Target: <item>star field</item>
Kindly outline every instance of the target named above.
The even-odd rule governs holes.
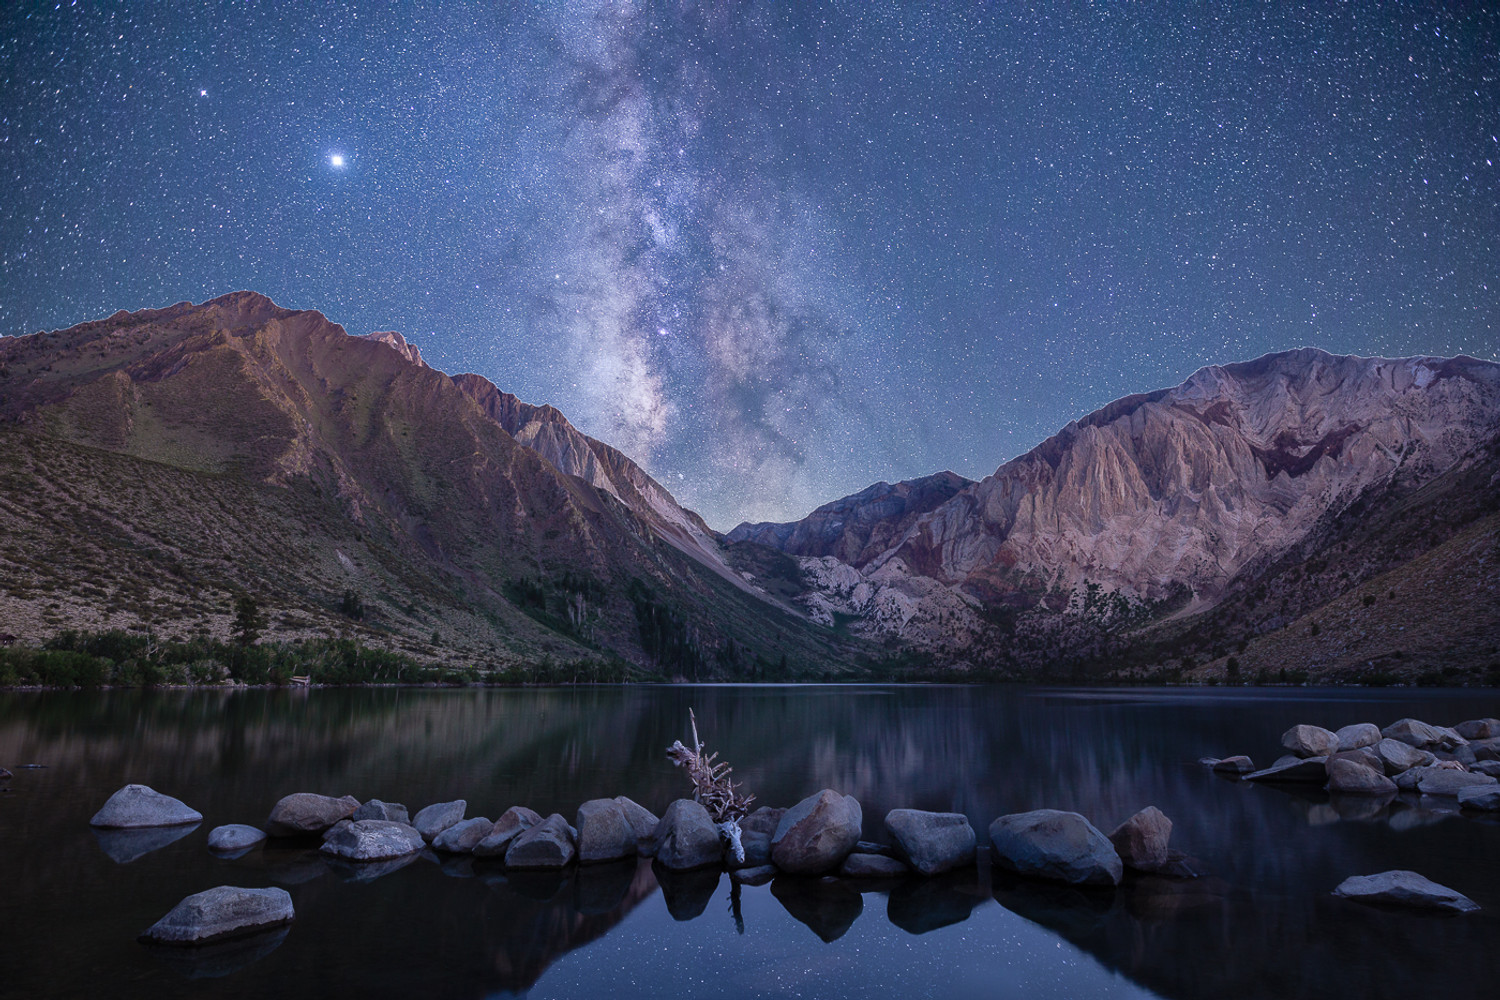
[[[1500,356],[1500,13],[1480,5],[1339,4],[1194,6],[811,3],[584,2],[503,4],[6,4],[0,19],[0,334],[18,334],[250,287],[291,308],[316,308],[354,333],[398,329],[439,369],[477,371],[529,402],[554,404],[584,430],[624,449],[721,530],[743,519],[788,519],[869,484],[951,469],[976,479],[1087,411],[1119,396],[1179,382],[1198,367],[1309,344],[1339,353]]]

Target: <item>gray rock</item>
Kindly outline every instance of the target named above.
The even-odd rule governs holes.
[[[320,850],[326,854],[352,861],[364,862],[389,860],[410,855],[423,849],[426,842],[411,825],[384,820],[359,820],[340,825],[324,842]]]
[[[1422,775],[1417,784],[1417,789],[1424,794],[1456,796],[1460,789],[1472,787],[1494,787],[1498,784],[1497,779],[1486,775],[1445,768],[1432,768]]]
[[[1484,774],[1493,777],[1500,778],[1500,761],[1490,760],[1480,760],[1470,766],[1471,772],[1475,773]]]
[[[1454,727],[1454,731],[1459,735],[1470,741],[1488,740],[1500,737],[1500,719],[1490,718],[1470,720],[1461,723]]]
[[[766,884],[773,880],[778,873],[774,865],[764,865],[748,868],[742,868],[731,872],[731,880],[749,886],[757,886]]]
[[[1349,759],[1336,759],[1328,761],[1327,770],[1328,781],[1327,788],[1331,793],[1370,795],[1385,795],[1395,793],[1397,789],[1395,783],[1380,770]]]
[[[350,818],[361,804],[351,796],[338,798],[312,793],[295,793],[284,797],[275,804],[265,824],[266,833],[272,837],[290,837],[320,834],[341,820]]]
[[[1384,775],[1385,771],[1384,760],[1370,747],[1364,747],[1353,750],[1337,752],[1328,758],[1327,764],[1331,765],[1334,760],[1347,760],[1372,769]]]
[[[1198,759],[1198,764],[1207,767],[1212,768],[1220,762],[1221,758],[1203,757]]]
[[[1281,740],[1281,746],[1296,756],[1303,759],[1328,756],[1339,748],[1339,737],[1334,733],[1322,727],[1310,725],[1297,725],[1283,733]]]
[[[718,831],[705,806],[691,800],[679,799],[669,804],[647,845],[650,852],[663,867],[676,872],[721,864],[723,857],[723,849]]]
[[[1461,808],[1467,810],[1490,812],[1500,811],[1500,784],[1487,786],[1473,786],[1460,789],[1457,795],[1458,802]]]
[[[432,804],[420,810],[412,820],[412,824],[429,844],[443,831],[463,820],[467,806],[466,800],[460,799]]]
[[[493,825],[490,833],[476,845],[472,852],[475,857],[504,857],[508,850],[512,841],[523,832],[541,823],[543,818],[535,811],[523,806],[515,806],[506,810]]]
[[[1433,756],[1429,753],[1418,750],[1400,741],[1384,737],[1373,749],[1382,762],[1387,776],[1394,776],[1415,767],[1423,766],[1432,762]]]
[[[1313,757],[1282,764],[1246,775],[1246,780],[1261,782],[1308,783],[1323,784],[1327,779],[1326,759],[1319,757]]]
[[[1275,760],[1269,769],[1282,769],[1298,763],[1298,762],[1303,759],[1293,754],[1288,754],[1280,757]]]
[[[90,826],[111,829],[123,829],[170,826],[202,822],[202,814],[177,799],[158,792],[148,786],[137,784],[128,784],[113,794],[90,821]]]
[[[241,851],[252,847],[265,840],[267,835],[256,827],[240,824],[218,826],[209,832],[207,846],[211,851],[222,852]]]
[[[1111,842],[1086,819],[1077,813],[1046,809],[998,817],[989,827],[995,862],[1002,867],[1020,874],[1073,884],[1118,886],[1123,874],[1123,864]]]
[[[450,854],[472,854],[477,846],[487,838],[492,831],[494,824],[483,816],[463,820],[443,830],[432,842],[433,849]]]
[[[1359,723],[1340,728],[1335,734],[1338,740],[1337,751],[1346,751],[1373,746],[1379,743],[1382,738],[1381,728],[1372,723]]]
[[[875,854],[890,857],[896,857],[895,851],[889,845],[862,840],[857,842],[853,850],[853,853]]]
[[[824,789],[785,811],[772,837],[772,861],[781,870],[790,874],[819,874],[836,869],[859,841],[862,827],[862,810],[856,798],[828,789]]]
[[[1125,866],[1144,871],[1156,871],[1168,862],[1170,855],[1168,844],[1173,824],[1156,806],[1148,806],[1132,816],[1110,833],[1108,838]]]
[[[893,809],[885,816],[885,824],[892,837],[894,854],[922,875],[931,876],[974,863],[977,838],[966,816],[962,814],[930,812],[910,809]]]
[[[654,813],[625,796],[619,796],[614,799],[620,806],[635,835],[637,850],[642,842],[649,839],[656,829],[659,819]]]
[[[186,897],[141,936],[143,940],[164,944],[193,945],[219,940],[289,923],[295,918],[290,894],[280,888],[254,889],[221,886]]]
[[[512,842],[505,856],[505,863],[508,868],[519,869],[556,869],[564,867],[575,859],[576,853],[571,827],[560,814],[553,813],[540,823],[519,834]]]
[[[1382,732],[1384,737],[1397,740],[1419,749],[1434,749],[1438,748],[1451,750],[1468,742],[1452,729],[1433,726],[1415,719],[1407,718],[1398,721],[1387,727]]]
[[[622,805],[616,799],[593,799],[578,806],[576,818],[578,861],[583,864],[612,861],[634,856],[637,852],[637,835]]]
[[[851,853],[846,858],[838,870],[839,876],[847,878],[880,878],[899,877],[909,874],[911,870],[905,863],[895,858],[875,854]]]
[[[757,831],[746,833],[742,832],[741,841],[745,854],[745,863],[739,867],[757,867],[771,863],[771,834]]]
[[[1436,772],[1437,768],[1429,766],[1417,766],[1398,773],[1393,779],[1398,789],[1402,791],[1416,791],[1422,778],[1429,773]]]
[[[348,827],[352,821],[351,819],[342,819],[323,832],[322,837],[325,841],[338,832]]]
[[[1252,761],[1248,756],[1238,755],[1218,760],[1212,766],[1212,770],[1218,773],[1223,773],[1244,775],[1256,770]]]
[[[760,807],[740,821],[742,832],[760,832],[772,837],[787,809],[783,808]]]
[[[1472,741],[1470,745],[1473,750],[1477,761],[1494,760],[1500,760],[1500,737],[1488,739]]]
[[[1479,909],[1478,905],[1458,892],[1433,882],[1412,871],[1396,870],[1369,876],[1355,876],[1347,879],[1334,890],[1334,895],[1365,903],[1383,904],[1461,912],[1471,912]]]
[[[389,803],[376,799],[372,799],[362,804],[350,817],[351,821],[374,819],[411,824],[411,820],[406,806],[398,803]]]

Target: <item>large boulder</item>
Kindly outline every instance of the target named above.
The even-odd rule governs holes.
[[[1493,787],[1500,783],[1496,778],[1455,769],[1441,768],[1429,768],[1421,777],[1417,784],[1417,788],[1422,794],[1456,796],[1462,788],[1476,787]]]
[[[1463,721],[1453,728],[1458,735],[1470,741],[1487,740],[1500,737],[1500,719],[1490,718]]]
[[[1458,892],[1433,882],[1413,871],[1395,870],[1369,876],[1355,876],[1347,879],[1334,890],[1334,895],[1365,903],[1380,904],[1457,912],[1471,912],[1479,909],[1478,905]]]
[[[371,799],[359,807],[351,816],[351,820],[357,820],[375,819],[410,824],[411,820],[406,806],[398,803],[389,803],[376,799]]]
[[[290,923],[295,917],[290,895],[281,888],[253,889],[221,886],[186,897],[142,935],[143,940],[170,945],[196,945],[246,934]]]
[[[1269,768],[1246,775],[1246,780],[1273,783],[1308,783],[1323,784],[1327,779],[1326,758],[1314,757],[1280,762]]]
[[[418,812],[411,823],[429,844],[443,831],[464,819],[467,806],[466,800],[458,799],[429,805]]]
[[[407,856],[423,849],[425,842],[421,835],[410,825],[391,821],[369,819],[338,824],[323,842],[321,849],[323,853],[351,861],[363,862],[382,861]]]
[[[721,864],[723,857],[723,848],[718,830],[706,808],[700,803],[685,799],[679,799],[670,803],[647,844],[645,853],[653,856],[665,869],[681,871]]]
[[[1461,809],[1490,812],[1500,811],[1500,782],[1495,785],[1479,785],[1462,788],[1458,791],[1457,798]]]
[[[791,874],[820,874],[836,869],[859,841],[862,827],[862,810],[856,798],[828,789],[824,789],[787,810],[779,822],[771,841],[773,863],[784,872]]]
[[[895,854],[919,873],[930,876],[975,863],[977,835],[964,814],[929,812],[911,809],[893,809],[885,817],[886,826],[892,837]]]
[[[265,824],[266,833],[273,837],[294,837],[321,834],[341,820],[350,818],[361,804],[351,796],[336,798],[314,793],[295,793],[284,797],[275,804]]]
[[[112,795],[90,821],[91,827],[121,829],[171,826],[202,822],[203,815],[177,799],[158,792],[146,785],[127,784]]]
[[[1211,765],[1212,770],[1217,773],[1242,775],[1252,773],[1255,769],[1252,759],[1242,754],[1218,760]]]
[[[1129,818],[1110,833],[1108,838],[1125,866],[1142,871],[1154,871],[1166,865],[1171,857],[1168,845],[1173,824],[1156,806],[1148,806]]]
[[[618,796],[613,800],[619,804],[634,833],[637,848],[653,834],[660,820],[654,813],[625,796]]]
[[[1397,790],[1396,784],[1382,772],[1362,763],[1347,759],[1333,759],[1328,762],[1327,769],[1328,781],[1327,786],[1328,792],[1369,795],[1394,794]]]
[[[1299,758],[1325,757],[1339,749],[1339,737],[1334,733],[1322,727],[1304,724],[1295,726],[1283,733],[1281,740],[1281,746]]]
[[[1337,751],[1346,751],[1373,746],[1379,743],[1382,738],[1381,728],[1372,723],[1359,723],[1340,728],[1335,732],[1338,742]]]
[[[477,857],[504,857],[508,850],[512,841],[523,832],[541,823],[544,818],[533,810],[523,806],[513,806],[505,811],[493,825],[490,833],[476,845],[472,852]]]
[[[1123,875],[1123,863],[1109,840],[1086,819],[1077,813],[1045,809],[998,817],[989,828],[995,863],[1019,874],[1080,885],[1118,885]]]
[[[1384,738],[1372,748],[1382,762],[1387,776],[1394,776],[1412,768],[1431,764],[1436,759],[1430,752],[1419,750],[1395,739]]]
[[[1382,731],[1383,737],[1397,740],[1419,749],[1439,749],[1451,750],[1466,743],[1466,739],[1451,729],[1442,727],[1433,726],[1416,719],[1406,718],[1393,723]]]
[[[576,815],[576,828],[578,832],[578,861],[584,864],[612,861],[634,856],[637,852],[637,835],[623,806],[616,799],[601,799],[588,800],[579,806]]]
[[[505,856],[505,863],[508,868],[521,869],[555,869],[564,867],[575,859],[576,852],[572,828],[560,814],[553,813],[540,823],[524,831],[513,840]]]
[[[207,847],[212,851],[223,853],[246,850],[265,840],[267,835],[257,828],[242,824],[235,824],[216,827],[208,835]]]
[[[463,820],[443,830],[432,842],[433,849],[451,854],[472,854],[477,846],[486,839],[492,831],[494,824],[483,816]]]

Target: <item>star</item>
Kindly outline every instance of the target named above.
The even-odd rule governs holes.
[[[342,169],[345,165],[345,158],[342,154],[334,153],[329,156],[329,162],[331,166],[337,169]]]

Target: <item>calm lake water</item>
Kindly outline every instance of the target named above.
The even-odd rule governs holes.
[[[1282,731],[1294,724],[1388,723],[1408,715],[1441,724],[1500,714],[1500,691],[1065,690],[1005,687],[674,686],[591,689],[0,693],[0,763],[16,773],[0,797],[0,995],[45,996],[842,997],[1182,997],[1477,996],[1500,979],[1500,825],[1458,815],[1451,802],[1404,799],[1385,806],[1227,781],[1194,764],[1199,756],[1244,752],[1269,765]],[[762,804],[787,806],[824,786],[857,796],[864,809],[866,839],[884,839],[883,816],[897,806],[966,813],[980,835],[1002,813],[1048,807],[1080,811],[1106,832],[1143,806],[1156,805],[1174,820],[1173,846],[1193,856],[1204,876],[1188,882],[1142,879],[1105,893],[1015,881],[982,867],[951,878],[865,886],[800,879],[735,890],[726,876],[656,874],[648,863],[583,868],[558,877],[509,874],[487,864],[420,857],[394,870],[334,866],[309,849],[264,848],[232,861],[211,857],[204,844],[213,825],[261,822],[280,795],[303,790],[423,805],[460,796],[492,820],[513,803],[569,816],[584,799],[625,794],[659,812],[688,785],[662,752],[685,732],[689,705],[697,710],[702,734]],[[136,936],[185,896],[219,884],[286,887],[298,913],[287,932],[213,952],[148,949]],[[1485,909],[1451,918],[1369,909],[1328,895],[1344,877],[1406,867],[1466,893]],[[165,844],[90,831],[88,818],[126,782],[146,783],[201,810],[204,824]]]

